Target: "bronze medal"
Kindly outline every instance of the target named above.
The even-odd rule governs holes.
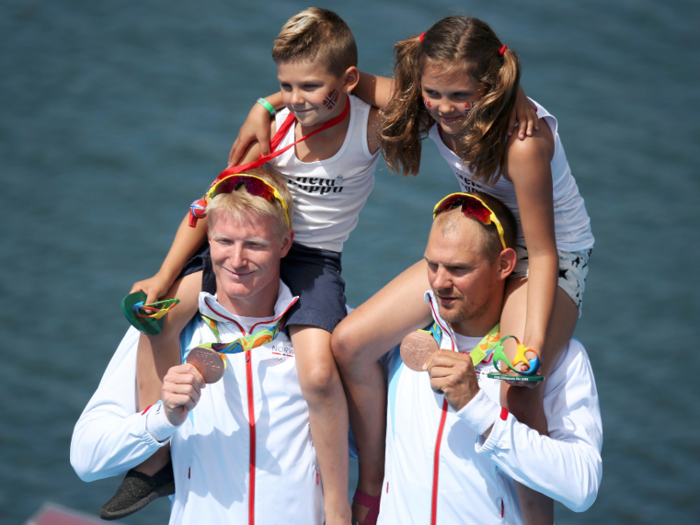
[[[214,383],[218,381],[223,377],[224,371],[224,364],[220,355],[214,350],[203,347],[196,347],[189,352],[186,362],[192,364],[202,375],[206,383]]]
[[[424,366],[431,355],[439,350],[438,345],[431,333],[421,330],[408,334],[403,340],[400,347],[400,352],[402,360],[407,367],[415,371],[424,371]]]

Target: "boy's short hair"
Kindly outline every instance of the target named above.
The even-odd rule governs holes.
[[[311,7],[295,15],[286,22],[273,44],[272,57],[276,64],[297,61],[320,61],[321,65],[332,75],[339,77],[350,67],[357,66],[358,60],[357,46],[352,32],[347,24],[335,13],[329,10],[315,7]]]
[[[207,205],[207,216],[210,221],[219,213],[228,213],[238,218],[251,211],[262,218],[271,216],[275,218],[278,233],[281,238],[287,235],[291,228],[287,223],[281,203],[276,201],[271,203],[262,197],[250,195],[242,184],[238,189],[229,193],[222,193],[213,198]],[[264,180],[276,189],[287,205],[287,211],[291,223],[293,215],[293,206],[292,196],[284,179],[272,171],[260,167],[244,171],[241,175],[245,174],[254,175]]]

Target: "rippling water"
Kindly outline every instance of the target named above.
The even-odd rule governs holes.
[[[120,480],[81,483],[68,464],[71,431],[127,326],[118,305],[134,281],[155,273],[187,206],[223,167],[236,132],[256,97],[275,91],[275,68],[269,56],[271,43],[285,19],[308,5],[294,1],[239,2],[106,2],[6,0],[0,6],[0,185],[4,231],[0,243],[0,329],[3,337],[0,388],[6,407],[0,434],[0,521],[20,524],[47,499],[94,514],[111,495]],[[583,316],[576,331],[594,362],[604,420],[604,477],[597,503],[583,515],[557,507],[558,523],[690,523],[699,520],[700,431],[697,379],[698,302],[699,214],[700,12],[697,2],[634,0],[573,2],[535,1],[420,2],[413,0],[375,2],[358,0],[322,4],[341,13],[354,31],[359,44],[361,69],[385,74],[391,71],[391,46],[397,40],[426,30],[436,19],[449,14],[469,14],[485,19],[522,58],[524,90],[558,117],[567,154],[592,219],[596,241]],[[458,186],[431,143],[418,178],[403,179],[380,167],[376,187],[344,252],[344,272],[349,300],[355,306],[423,254],[432,204]],[[124,522],[133,524],[166,523],[169,503],[162,500]]]

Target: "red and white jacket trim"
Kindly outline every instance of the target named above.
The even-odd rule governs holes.
[[[575,511],[584,511],[594,502],[602,476],[602,426],[595,382],[588,357],[580,342],[572,340],[556,365],[545,386],[544,407],[550,435],[544,436],[518,421],[507,410],[499,408],[500,381],[488,379],[487,374],[493,367],[491,362],[476,366],[481,393],[474,411],[463,409],[457,414],[445,403],[444,396],[431,391],[428,373],[412,371],[402,364],[398,349],[391,350],[385,362],[389,384],[385,484],[379,520],[380,525],[407,523],[431,525],[436,523],[523,524],[514,484],[515,480],[549,496]],[[448,324],[440,318],[432,294],[426,293],[426,300],[431,306],[435,320],[443,329],[442,348],[467,352],[472,348],[457,348],[456,339]],[[489,438],[485,439],[472,428],[493,423]]]
[[[288,523],[320,525],[323,521],[323,498],[315,455],[309,430],[308,407],[301,393],[291,341],[282,331],[275,340],[248,353],[227,355],[227,368],[222,380],[203,389],[199,403],[172,436],[171,449],[176,487],[170,520],[170,524],[219,523],[245,523],[249,525],[277,524],[282,517]],[[75,428],[71,445],[71,462],[79,476],[87,481],[118,475],[140,463],[162,445],[145,428],[148,411],[144,414],[137,412],[134,383],[138,332],[130,328],[114,355],[96,392],[84,411]],[[211,295],[204,293],[200,296],[200,310],[207,316],[216,320],[222,341],[229,341],[243,334],[262,329],[288,310],[295,300],[288,288],[281,282],[274,318],[262,320],[235,316],[226,311]],[[197,317],[182,334],[181,343],[183,361],[190,349],[202,343],[214,341],[213,332]]]

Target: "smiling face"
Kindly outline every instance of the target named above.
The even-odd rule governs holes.
[[[219,211],[209,217],[208,232],[213,270],[216,277],[217,287],[217,299],[231,313],[251,317],[265,317],[273,314],[279,288],[279,275],[280,259],[285,256],[291,247],[293,236],[291,232],[281,236],[277,228],[276,219],[272,216],[261,216],[253,212],[244,213],[239,216],[223,211]]]
[[[499,320],[502,306],[505,279],[512,269],[513,261],[503,264],[502,255],[491,261],[484,247],[484,232],[479,230],[483,227],[474,219],[466,218],[459,209],[440,214],[433,224],[424,257],[428,265],[428,279],[437,302],[440,314],[445,321],[449,322],[457,333],[468,336],[481,336],[488,332]]]
[[[316,62],[302,61],[282,62],[277,64],[281,93],[284,104],[297,119],[302,126],[306,127],[320,125],[341,113],[345,105],[346,94],[354,88],[360,78],[356,67],[350,67],[341,77],[336,77]]]
[[[445,133],[452,135],[462,133],[464,122],[474,103],[480,100],[483,88],[468,72],[465,66],[441,67],[427,66],[421,78],[422,96],[427,110],[433,119],[439,123]]]

